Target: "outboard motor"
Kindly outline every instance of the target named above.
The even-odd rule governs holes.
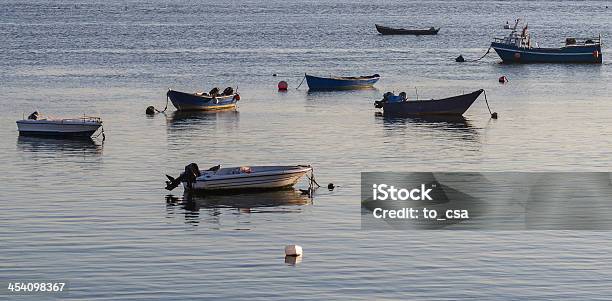
[[[218,96],[220,89],[217,87],[215,87],[209,91],[209,95],[213,97]]]
[[[234,91],[232,87],[228,87],[224,89],[223,94],[224,95],[228,96],[234,94]]]
[[[31,120],[37,120],[39,116],[39,113],[36,111],[34,112],[28,116],[28,119]]]
[[[166,181],[166,185],[165,189],[170,190],[170,191],[179,186],[182,182],[186,182],[188,187],[192,187],[191,186],[201,174],[198,167],[197,163],[192,163],[186,166],[185,165],[185,170],[179,177],[175,178],[171,176],[167,175],[166,176],[170,181]]]
[[[380,100],[379,101],[375,101],[374,103],[374,107],[377,108],[383,108],[384,101]]]
[[[407,96],[406,92],[402,92],[400,93],[399,94],[399,95],[404,101],[407,100]]]

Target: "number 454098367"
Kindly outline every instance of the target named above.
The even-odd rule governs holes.
[[[61,292],[64,290],[65,282],[9,282],[7,287],[8,291],[13,292],[25,292],[23,293],[32,292]]]

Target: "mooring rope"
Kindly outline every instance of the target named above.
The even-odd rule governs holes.
[[[169,101],[169,96],[167,95],[166,99],[166,103],[165,107],[162,111],[155,109],[155,111],[157,111],[159,113],[163,113],[167,110]]]
[[[302,80],[298,86],[297,85],[296,90],[300,88],[300,87],[303,83],[306,78],[306,73],[303,78],[302,79]]]
[[[314,171],[312,172],[310,178],[306,173],[306,176],[309,180],[311,184],[309,185],[312,187],[313,185],[312,184],[314,184],[318,187],[322,187],[321,186],[315,179],[314,175]]]
[[[485,101],[488,109],[491,116],[491,118],[496,119],[498,118],[498,116],[497,112],[493,112],[491,111],[489,106],[487,97],[486,90],[483,89],[484,94],[485,98]]]
[[[479,58],[474,60],[465,60],[462,55],[461,55],[455,59],[457,63],[458,62],[475,62],[480,60],[487,56],[492,48],[493,47],[489,47],[485,54]]]

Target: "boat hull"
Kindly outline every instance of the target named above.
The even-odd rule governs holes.
[[[24,136],[33,136],[56,137],[60,138],[64,137],[69,138],[90,138],[102,125],[102,123],[78,122],[57,122],[49,121],[27,120],[21,120],[17,122],[19,135]]]
[[[392,117],[440,115],[453,116],[462,116],[484,90],[482,89],[471,93],[447,98],[435,100],[412,101],[392,102],[386,102],[383,104],[384,116]]]
[[[364,77],[356,77],[352,78],[346,77],[320,77],[308,75],[305,75],[307,84],[308,84],[310,90],[345,90],[356,89],[371,88],[381,78],[376,75]]]
[[[602,64],[602,59],[601,46],[598,44],[573,46],[557,48],[520,48],[516,46],[493,42],[491,46],[505,63],[587,63]]]
[[[380,34],[385,35],[437,35],[437,34],[440,29],[441,28],[435,29],[412,29],[394,28],[383,26],[376,24],[375,25],[377,30]]]
[[[312,171],[312,167],[298,167],[291,169],[280,171],[255,173],[253,174],[240,174],[217,177],[212,177],[207,180],[204,176],[198,177],[190,188],[186,182],[182,183],[185,189],[189,190],[204,191],[212,192],[217,191],[262,190],[272,190],[288,188],[296,184],[299,179],[307,173]]]
[[[222,110],[235,109],[239,98],[237,94],[215,97],[203,96],[171,90],[168,90],[167,96],[177,110],[183,111],[196,110],[205,111]]]

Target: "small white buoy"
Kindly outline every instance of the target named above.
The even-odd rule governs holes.
[[[288,256],[300,256],[303,254],[302,247],[298,245],[287,245],[285,248],[285,255]]]

